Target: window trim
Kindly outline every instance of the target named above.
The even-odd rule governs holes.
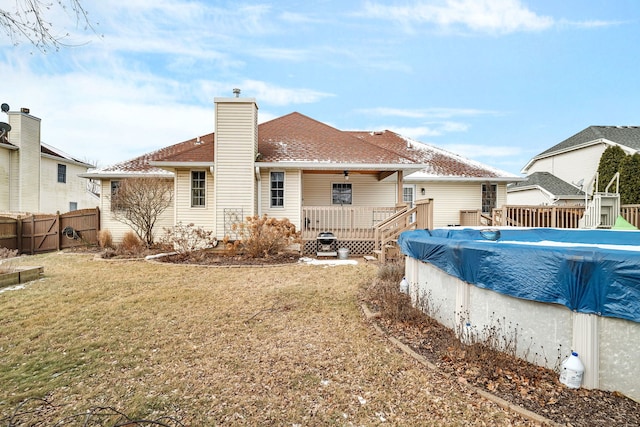
[[[283,171],[275,170],[269,172],[269,194],[270,208],[279,209],[285,209],[285,199],[286,177],[286,173]],[[273,181],[274,174],[282,174],[282,181]],[[274,182],[282,182],[282,187],[279,189],[273,187]],[[274,191],[281,192],[281,196],[274,196]],[[274,204],[274,200],[280,200],[282,204]]]
[[[190,202],[191,208],[206,208],[206,196],[207,180],[206,171],[202,170],[190,170]],[[198,181],[202,183],[202,188],[194,188],[194,173],[202,174],[202,179]],[[194,193],[195,190],[201,191],[202,194],[197,196]],[[201,204],[195,204],[196,199],[201,202]]]
[[[344,206],[342,205],[353,206],[353,187],[352,183],[348,182],[333,182],[331,186],[331,205],[334,206]],[[349,198],[348,202],[336,202],[335,194],[336,186],[340,186],[345,189],[349,187]]]
[[[121,184],[121,180],[110,180],[110,208],[112,211],[116,210],[114,206],[114,197],[113,197],[117,192]]]
[[[67,172],[67,168],[65,164],[62,164],[58,163],[57,166],[57,182],[60,183],[66,183]]]
[[[498,200],[498,184],[489,182],[487,183],[481,183],[481,212],[485,214],[491,214],[493,209],[497,208]],[[493,201],[493,207],[492,205],[487,213],[484,209],[485,205],[485,193],[488,192],[484,189],[489,186],[493,191],[494,196]]]

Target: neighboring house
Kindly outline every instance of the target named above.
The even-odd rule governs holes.
[[[120,180],[136,176],[156,176],[174,180],[175,195],[173,208],[166,211],[156,229],[156,237],[163,227],[190,223],[213,231],[218,238],[234,237],[232,225],[251,215],[266,215],[280,219],[287,218],[308,236],[317,236],[319,232],[333,231],[354,254],[368,251],[374,225],[393,214],[399,205],[412,203],[423,198],[433,199],[435,227],[459,223],[461,209],[488,209],[499,206],[506,201],[506,184],[520,178],[431,146],[410,140],[390,131],[376,132],[342,131],[296,112],[257,125],[258,108],[254,98],[215,98],[215,132],[164,148],[128,161],[93,171],[82,176],[102,180],[101,228],[110,230],[117,242],[128,228],[112,218],[110,196]]]
[[[507,188],[509,205],[526,205],[581,206],[585,206],[585,193],[577,186],[564,181],[548,172],[534,172],[528,176],[522,181],[509,184]]]
[[[7,112],[11,129],[6,138],[0,141],[0,211],[8,212],[41,213],[49,214],[87,208],[95,208],[99,203],[99,196],[88,192],[88,180],[78,176],[94,166],[76,159],[53,147],[40,142],[40,119],[29,114],[29,110],[24,108],[17,112]]]
[[[640,126],[591,126],[587,128],[532,158],[524,167],[521,172],[531,177],[538,172],[544,172],[554,176],[559,180],[574,186],[578,189],[588,193],[593,192],[595,180],[601,155],[607,147],[617,145],[628,154],[633,154],[640,150]],[[540,185],[543,180],[545,184],[549,182],[546,178],[541,179],[533,177],[529,182],[531,187],[540,186],[538,193],[530,188],[528,193],[522,193],[523,188],[529,185],[526,181],[510,187],[508,191],[508,205],[519,204],[534,205],[545,199],[552,201],[565,202],[569,204],[572,199],[566,197],[573,193],[564,194],[570,189],[565,185],[558,186],[554,185],[546,186]],[[584,205],[584,200],[575,199],[575,203]],[[608,183],[600,183],[601,192]]]

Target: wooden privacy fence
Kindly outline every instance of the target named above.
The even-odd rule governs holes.
[[[0,247],[17,250],[22,254],[33,254],[54,251],[81,246],[94,245],[98,244],[98,236],[100,220],[100,213],[99,208],[72,211],[64,214],[44,215],[39,214],[16,218],[5,216],[0,216]]]

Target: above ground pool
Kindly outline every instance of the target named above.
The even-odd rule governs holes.
[[[418,230],[401,233],[399,244],[404,254],[434,265],[449,274],[474,285],[518,298],[536,301],[561,304],[574,311],[640,322],[640,231],[587,230],[538,228],[534,229],[504,228],[497,229],[450,228],[430,230]]]

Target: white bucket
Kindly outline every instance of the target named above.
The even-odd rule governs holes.
[[[584,366],[578,357],[578,353],[574,352],[562,363],[560,370],[560,382],[570,388],[576,389],[580,387],[582,382],[584,371]]]
[[[347,248],[339,248],[338,251],[338,259],[345,260],[347,260],[349,256],[349,249]]]

